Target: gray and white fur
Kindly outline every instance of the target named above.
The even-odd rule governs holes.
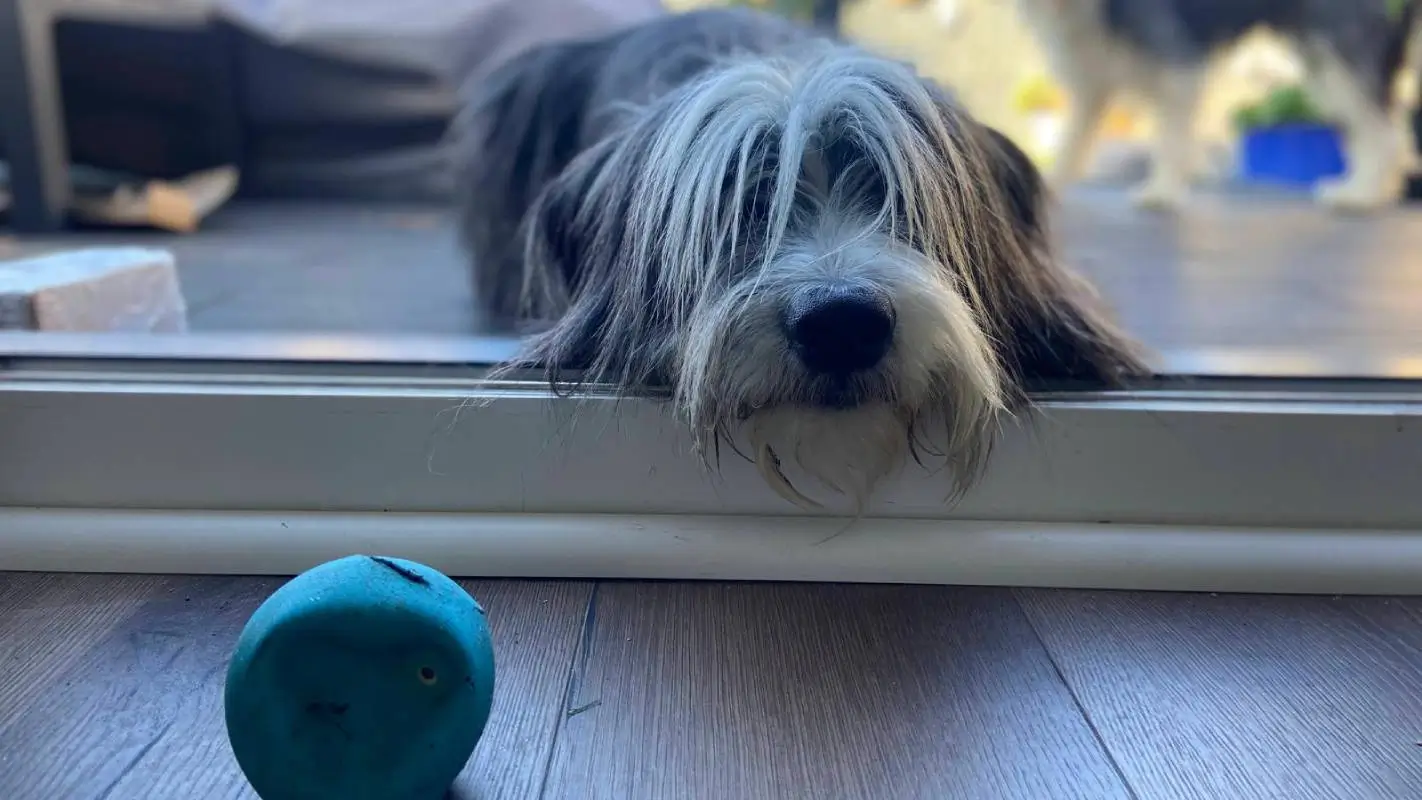
[[[623,393],[665,391],[702,457],[713,466],[724,443],[753,460],[771,487],[796,504],[818,506],[785,471],[790,466],[861,505],[876,484],[911,457],[934,451],[946,458],[957,491],[969,487],[982,468],[1002,416],[1025,405],[1027,388],[1043,382],[1107,388],[1146,371],[1131,342],[1102,314],[1089,287],[1054,261],[1045,227],[1041,178],[1023,153],[905,65],[829,39],[786,20],[746,10],[709,10],[669,16],[598,39],[541,46],[506,64],[492,80],[469,88],[466,112],[455,126],[460,142],[461,223],[483,312],[495,329],[534,331],[514,368],[538,367],[560,393],[606,384]]]
[[[1061,147],[1049,181],[1055,186],[1064,186],[1080,177],[1104,113],[1115,95],[1131,94],[1149,101],[1156,112],[1158,127],[1151,175],[1135,196],[1140,206],[1164,210],[1176,209],[1186,197],[1192,177],[1194,122],[1210,60],[1258,29],[1269,29],[1297,46],[1319,99],[1346,131],[1347,174],[1319,185],[1316,199],[1327,207],[1362,212],[1396,203],[1403,192],[1411,150],[1393,87],[1401,68],[1416,68],[1417,3],[1409,0],[1015,0],[1026,22],[1035,32],[1070,100]]]

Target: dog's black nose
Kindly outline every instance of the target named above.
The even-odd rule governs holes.
[[[893,340],[895,322],[893,308],[886,292],[859,285],[838,286],[813,286],[802,289],[791,300],[785,314],[787,336],[798,356],[810,371],[843,376],[876,366],[889,350]]]

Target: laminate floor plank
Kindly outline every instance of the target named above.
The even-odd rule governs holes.
[[[985,800],[1107,800],[1130,795],[1081,715],[1009,591],[895,586],[716,584],[615,582],[599,585],[573,679],[545,793],[550,800],[697,798],[772,800],[776,798],[903,798]]]
[[[594,587],[592,582],[460,581],[488,610],[496,654],[496,691],[490,723],[453,794],[459,800],[519,800],[536,797],[544,779],[560,721],[569,673],[581,636]]]
[[[150,577],[138,578],[60,574],[0,573],[0,732],[79,657],[131,615],[166,584],[163,578]]]
[[[1091,722],[1141,800],[1231,799],[1254,800],[1415,800],[1422,796],[1422,608],[1416,601],[1386,599],[1144,593],[1021,591],[1017,596]]]
[[[0,798],[7,800],[179,800],[256,798],[237,767],[227,742],[222,711],[222,686],[235,639],[253,610],[283,581],[278,579],[193,577],[167,579],[167,587],[155,593],[148,578],[81,576],[92,588],[128,581],[131,593],[148,599],[47,681],[46,688],[19,705],[10,724],[0,731]],[[495,705],[490,725],[456,790],[461,798],[531,798],[541,785],[571,661],[591,590],[589,583],[475,581],[463,583],[488,610],[498,658]],[[64,637],[64,613],[53,618],[57,638]],[[10,611],[0,606],[0,620]]]
[[[452,796],[458,800],[704,798],[842,798],[963,800],[1415,800],[1422,788],[1422,599],[1228,596],[841,585],[604,582],[464,581],[490,612],[499,669],[493,718]],[[249,615],[281,579],[0,574],[0,799],[13,800],[250,800],[253,796],[231,756],[222,722],[221,689],[232,645]]]
[[[226,663],[237,635],[250,613],[280,581],[195,577],[175,581],[100,640],[32,702],[0,736],[0,751],[9,758],[0,774],[0,797],[22,800],[97,800],[181,798],[237,798],[246,788],[227,747],[221,721],[221,693]]]

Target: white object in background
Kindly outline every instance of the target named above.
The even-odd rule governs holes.
[[[173,256],[161,249],[127,247],[74,250],[0,263],[0,329],[100,332],[182,332],[186,330],[186,309]]]
[[[931,7],[932,14],[937,21],[944,26],[951,29],[961,24],[964,18],[961,0],[932,0]]]
[[[1227,65],[1227,74],[1234,78],[1268,87],[1299,82],[1305,78],[1304,65],[1297,53],[1283,43],[1262,37],[1238,49]]]
[[[1061,113],[1054,111],[1037,111],[1030,114],[1028,122],[1033,149],[1044,158],[1052,158],[1059,151],[1065,119]]]

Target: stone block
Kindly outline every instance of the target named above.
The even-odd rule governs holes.
[[[173,256],[165,250],[135,247],[115,247],[65,251],[0,263],[0,329],[50,331],[116,332],[182,332],[187,330],[186,309]]]

